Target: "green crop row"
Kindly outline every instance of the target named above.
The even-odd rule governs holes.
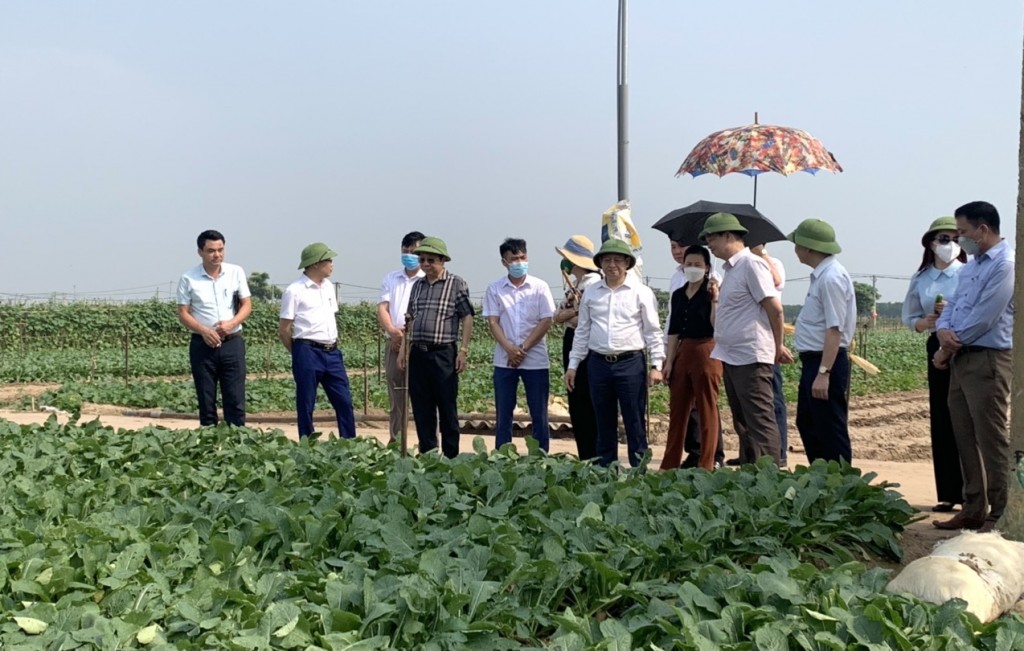
[[[914,512],[895,492],[848,467],[821,462],[789,474],[765,463],[730,472],[679,471],[655,473],[598,468],[566,457],[518,456],[510,447],[489,456],[482,449],[450,461],[433,454],[405,459],[369,440],[291,442],[278,435],[242,428],[116,431],[97,423],[61,426],[54,419],[38,427],[0,423],[0,547],[0,646],[21,649],[431,649],[658,649],[743,651],[754,649],[1013,649],[1024,640],[1024,622],[1012,616],[983,626],[956,601],[939,607],[880,592],[888,571],[865,569],[860,560],[901,556],[897,537]]]

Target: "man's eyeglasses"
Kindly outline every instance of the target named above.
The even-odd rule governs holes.
[[[418,259],[420,264],[434,265],[440,263],[440,258],[434,257],[428,257],[420,256]]]
[[[951,242],[958,243],[959,239],[958,236],[939,235],[932,240],[940,244],[947,244]]]

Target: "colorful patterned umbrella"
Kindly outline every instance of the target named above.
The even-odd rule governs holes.
[[[819,140],[802,130],[778,126],[758,124],[756,113],[754,124],[720,131],[706,137],[694,147],[677,172],[677,177],[688,173],[695,177],[709,172],[718,176],[736,172],[755,177],[754,201],[756,206],[756,176],[764,172],[777,172],[787,176],[795,172],[802,171],[814,174],[820,170],[843,172],[841,165]]]

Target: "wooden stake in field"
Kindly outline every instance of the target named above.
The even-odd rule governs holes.
[[[409,337],[414,316],[407,313],[405,319],[404,333],[401,350],[399,352],[401,358],[403,362],[403,386],[401,387],[402,395],[402,415],[400,439],[400,454],[403,458],[407,456],[408,424],[409,400],[409,356],[411,348]]]

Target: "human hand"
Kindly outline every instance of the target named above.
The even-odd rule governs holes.
[[[776,356],[776,364],[788,364],[793,363],[794,357],[791,351],[784,345],[777,347]]]
[[[576,369],[570,369],[565,372],[564,377],[564,382],[569,392],[574,391],[575,387]]]
[[[812,384],[812,397],[815,399],[824,400],[828,400],[829,374],[819,373],[815,378]]]
[[[939,329],[936,334],[941,347],[946,349],[952,353],[958,352],[962,345],[954,331],[947,329]]]
[[[719,282],[712,278],[709,279],[708,288],[709,295],[712,301],[717,301],[719,298]]]
[[[651,386],[655,386],[663,381],[663,376],[661,371],[657,368],[653,368],[649,370],[648,385]]]
[[[457,355],[455,363],[455,367],[456,373],[462,373],[468,366],[467,357],[467,353],[462,350],[460,350]]]
[[[671,361],[666,360],[661,371],[662,375],[662,380],[666,385],[670,382],[672,371],[673,366]]]
[[[215,328],[209,328],[204,330],[201,334],[205,343],[209,346],[215,348],[220,347],[222,341],[220,333],[216,328],[220,326],[219,322],[218,324],[215,324]]]
[[[949,369],[949,363],[952,357],[952,353],[948,350],[944,348],[940,348],[933,357],[932,363],[935,368],[941,370]]]
[[[917,320],[915,324],[915,330],[918,332],[923,332],[928,331],[934,328],[937,321],[938,315],[937,313],[933,313]]]

